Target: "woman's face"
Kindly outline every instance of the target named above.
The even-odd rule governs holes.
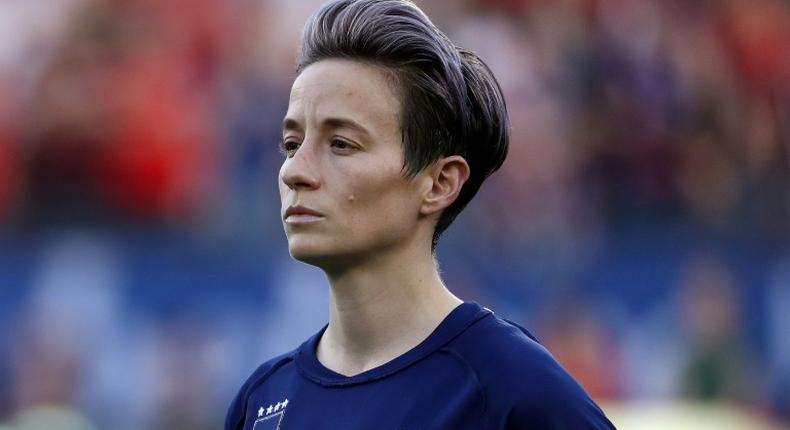
[[[291,255],[297,259],[326,269],[361,263],[393,248],[407,244],[414,240],[420,215],[421,193],[418,179],[404,177],[402,172],[403,160],[402,134],[399,119],[400,99],[384,71],[374,66],[349,60],[330,59],[317,62],[304,69],[293,84],[287,113],[283,125],[283,149],[286,156],[279,173],[279,185],[284,225]]]

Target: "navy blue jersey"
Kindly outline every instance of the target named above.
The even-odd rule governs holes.
[[[498,316],[474,303],[463,303],[452,311],[427,339],[408,352],[381,366],[351,377],[344,376],[328,369],[319,362],[315,353],[318,342],[326,327],[295,350],[266,362],[258,368],[242,387],[232,404],[226,420],[225,430],[360,430],[567,429],[614,429],[601,410],[577,383],[525,329]]]

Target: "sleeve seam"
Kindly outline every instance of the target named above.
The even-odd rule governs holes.
[[[487,397],[479,376],[475,368],[458,352],[448,347],[444,347],[439,350],[453,357],[467,367],[473,378],[480,397],[482,400],[482,405],[480,413],[481,421],[485,429],[489,429],[490,427],[487,419],[488,405]]]

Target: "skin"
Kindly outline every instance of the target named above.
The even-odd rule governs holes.
[[[304,68],[293,84],[283,130],[283,149],[286,156],[278,176],[285,230],[291,255],[296,259],[319,267],[326,273],[330,286],[330,324],[318,344],[317,357],[323,365],[340,374],[351,376],[379,366],[403,354],[424,340],[452,310],[462,302],[447,289],[440,278],[431,249],[431,240],[436,222],[442,211],[454,201],[469,173],[468,163],[459,155],[442,158],[413,177],[403,176],[399,97],[392,81],[381,68],[351,60],[327,59]],[[287,208],[298,204],[319,214],[286,216]]]

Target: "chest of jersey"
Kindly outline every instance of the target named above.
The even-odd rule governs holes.
[[[369,381],[347,385],[339,384],[325,384],[307,379],[294,368],[285,368],[273,375],[263,384],[254,390],[248,399],[244,430],[320,430],[324,429],[363,430],[377,429],[385,430],[482,429],[483,412],[485,407],[481,391],[473,374],[460,363],[449,360],[430,360],[418,363],[393,375]]]

